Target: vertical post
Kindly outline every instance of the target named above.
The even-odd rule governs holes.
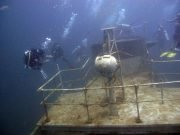
[[[43,91],[42,90],[43,98],[43,105],[45,113],[45,123],[50,121],[48,114],[47,105],[45,100],[45,96]]]
[[[152,58],[150,62],[151,66],[151,83],[153,83],[153,79],[154,75],[153,70],[153,61]]]
[[[115,31],[114,33],[114,37],[113,35],[114,39],[113,39],[115,46],[117,53],[118,51],[117,57],[118,55],[118,61],[120,72],[120,77],[121,85],[124,86],[124,82],[122,72],[122,68],[121,59],[117,45],[116,40]],[[124,89],[125,91],[124,87],[122,87],[123,97],[123,101],[125,97],[125,94]]]
[[[103,80],[102,78],[103,82],[102,86],[106,87],[105,88],[105,94],[106,98],[105,96],[105,101],[109,102],[108,101],[108,97],[109,97],[108,93],[108,89],[107,88],[106,89],[107,85],[105,81],[105,78],[103,76]]]
[[[122,75],[122,67],[120,59],[119,58],[120,70],[120,77],[122,85],[123,87],[124,85],[124,83]],[[125,89],[126,88],[122,87],[123,99],[124,101],[125,97]]]
[[[111,49],[111,45],[110,36],[110,31],[107,32],[108,42],[108,52],[110,55],[111,51],[110,53]]]
[[[90,123],[91,122],[90,118],[88,105],[87,96],[87,89],[85,87],[84,91],[85,103],[85,105],[87,113],[87,123]]]
[[[138,95],[138,90],[139,86],[135,85],[134,89],[135,88],[136,101],[137,113],[136,123],[141,123],[142,122],[140,118],[139,108]]]
[[[161,103],[164,104],[164,99],[163,101],[164,96],[163,91],[163,84],[161,84]],[[161,81],[162,83],[162,80]]]
[[[113,49],[115,46],[116,42],[115,37],[115,32],[113,27],[110,32],[109,30],[110,33],[111,31],[110,35],[111,33],[111,38],[109,39],[110,41],[109,42],[111,43],[110,54],[112,54],[113,50]],[[111,39],[112,39],[112,40],[111,41]]]
[[[147,59],[149,60],[148,63],[150,65],[150,69],[148,70],[150,70],[151,82],[152,84],[153,82],[153,58],[152,60],[149,52],[146,46]],[[152,85],[151,85],[152,87],[154,86]]]
[[[63,83],[60,71],[59,65],[57,63],[57,70],[59,73],[59,78],[62,88],[64,87],[63,84]]]
[[[117,116],[118,114],[117,108],[116,105],[116,98],[115,91],[112,87],[113,84],[111,83],[113,83],[112,80],[113,79],[108,78],[108,84],[107,82],[109,89],[109,115],[112,116]]]
[[[103,48],[103,54],[106,54],[108,51],[108,37],[107,30],[103,29],[105,30],[103,30],[104,37],[103,41],[104,39]]]

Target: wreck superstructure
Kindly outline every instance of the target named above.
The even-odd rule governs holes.
[[[81,67],[72,69],[62,70],[58,69],[57,73],[39,88],[38,92],[42,93],[43,97],[41,104],[44,109],[44,115],[37,124],[37,129],[31,134],[35,135],[44,134],[49,134],[56,135],[64,132],[87,134],[93,133],[100,134],[109,134],[114,133],[118,134],[151,133],[176,133],[180,132],[180,93],[179,89],[180,79],[172,79],[168,76],[178,75],[180,73],[173,73],[170,71],[165,73],[157,72],[155,69],[157,64],[169,64],[173,63],[178,64],[180,60],[154,60],[150,57],[148,49],[148,43],[142,38],[138,37],[117,39],[118,28],[112,27],[102,29],[104,36],[104,41],[102,46],[103,50],[103,54],[111,55],[115,57],[118,63],[119,67],[111,79],[101,75],[96,69],[94,65],[94,59],[90,58],[86,59]]]

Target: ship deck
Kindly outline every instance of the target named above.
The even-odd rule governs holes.
[[[149,73],[143,73],[139,74],[134,74],[130,76],[124,78],[124,86],[130,86],[125,88],[123,93],[122,88],[118,88],[114,87],[113,89],[115,92],[116,102],[113,106],[113,109],[115,109],[115,115],[110,115],[110,110],[112,106],[108,103],[107,94],[107,89],[92,89],[102,87],[104,80],[101,76],[97,77],[89,81],[86,90],[86,100],[85,98],[84,91],[70,92],[66,92],[60,93],[53,104],[47,102],[48,108],[48,113],[49,121],[45,123],[46,116],[42,117],[40,121],[36,124],[41,128],[46,131],[52,130],[57,131],[53,133],[66,132],[91,133],[109,134],[108,133],[128,134],[141,133],[175,133],[180,132],[180,92],[179,88],[173,87],[162,87],[162,85],[143,85],[145,84],[149,84],[150,78]],[[118,81],[114,82],[114,86],[118,86]],[[138,91],[134,90],[137,85],[138,83]],[[135,96],[137,91],[137,97]],[[85,105],[85,100],[87,101]],[[124,97],[122,96],[124,93]]]

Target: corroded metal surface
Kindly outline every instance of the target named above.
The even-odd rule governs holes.
[[[96,132],[102,132],[103,130],[108,132],[113,131],[118,131],[119,128],[121,133],[134,131],[139,132],[159,131],[166,132],[170,132],[174,131],[179,132],[178,128],[180,121],[180,102],[179,98],[180,96],[180,92],[178,88],[164,88],[163,91],[164,96],[163,99],[164,102],[162,104],[161,91],[161,87],[141,86],[138,90],[138,95],[139,111],[140,115],[141,123],[137,123],[137,113],[135,93],[133,86],[125,89],[125,101],[121,100],[122,95],[122,91],[118,88],[115,89],[116,97],[117,101],[115,105],[118,110],[118,116],[109,116],[109,105],[107,99],[106,90],[101,89],[93,90],[87,90],[87,99],[90,118],[88,122],[86,106],[83,101],[85,100],[83,91],[76,92],[70,93],[65,93],[55,101],[56,105],[48,104],[50,108],[48,112],[49,114],[50,121],[46,123],[43,122],[44,118],[39,121],[38,125],[42,125],[42,122],[45,127],[54,127],[60,130],[65,130],[65,129],[81,131],[82,130],[90,130]],[[149,76],[146,74],[141,74],[141,75],[134,77],[133,76],[127,77],[125,79],[126,84],[132,84],[136,82],[144,82],[145,83],[149,81]],[[102,78],[100,77],[93,82],[92,81],[90,87],[95,87],[102,86]]]

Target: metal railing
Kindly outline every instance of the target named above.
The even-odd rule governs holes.
[[[151,83],[138,84],[124,85],[122,76],[122,72],[120,68],[120,75],[119,77],[121,81],[121,85],[115,85],[107,86],[107,85],[96,87],[89,87],[88,82],[89,81],[91,77],[88,76],[92,75],[91,70],[88,66],[89,59],[84,63],[82,67],[73,69],[64,70],[60,70],[58,66],[58,72],[39,88],[38,91],[42,93],[43,97],[43,99],[41,103],[44,107],[46,119],[45,121],[49,121],[48,108],[47,106],[52,105],[61,105],[63,104],[62,103],[52,102],[48,102],[49,98],[56,93],[60,93],[68,91],[69,92],[79,91],[84,93],[84,102],[82,103],[65,103],[62,105],[78,105],[82,105],[86,107],[87,117],[87,121],[90,122],[90,115],[89,106],[94,105],[98,105],[101,103],[89,103],[87,96],[87,91],[103,90],[108,91],[106,90],[116,89],[120,90],[121,89],[125,94],[125,88],[133,88],[135,95],[134,94],[135,101],[131,102],[132,101],[127,101],[123,95],[124,102],[128,103],[132,103],[136,105],[136,112],[137,116],[136,123],[141,122],[141,117],[139,109],[139,104],[143,102],[152,102],[161,101],[162,105],[165,101],[168,101],[164,99],[164,90],[163,86],[166,84],[171,84],[180,83],[180,80],[176,81],[165,81],[161,78],[159,82],[153,82],[153,75],[158,74],[153,72],[153,67],[152,67],[154,63],[165,63],[176,62],[180,62],[180,60],[166,60],[161,61],[157,60],[152,60],[148,51],[146,47],[146,57],[144,53],[144,56],[143,61],[150,63],[151,69],[150,68],[151,78]],[[116,27],[111,27],[113,28],[108,28],[102,29],[104,32],[104,43],[107,43],[107,48],[109,48],[108,52],[112,55],[116,55],[117,56],[119,65],[122,66],[120,57],[119,53],[126,55],[130,57],[132,57],[135,55],[128,53],[130,52],[123,52],[119,50],[117,46],[117,42],[121,42],[124,40],[116,40],[115,31]],[[161,88],[160,93],[160,100],[156,99],[156,101],[139,101],[139,97],[138,93],[139,93],[141,87],[149,86],[158,86],[156,85],[160,85]],[[84,75],[78,79],[77,78],[73,80],[64,80],[63,75],[64,74],[70,72],[81,72],[85,71],[86,72],[82,74]],[[73,82],[77,82],[80,81],[83,86],[81,87],[72,87],[72,85],[69,89],[65,84],[69,84]],[[112,104],[119,105],[118,101]],[[177,73],[167,73],[169,74],[175,75]],[[165,75],[166,73],[162,73],[160,74]],[[180,100],[180,99],[173,99],[176,100]],[[132,41],[134,40],[133,38]],[[108,103],[111,104],[113,103]]]
[[[49,119],[47,108],[47,105],[84,105],[82,106],[86,107],[87,113],[87,121],[89,122],[91,121],[90,117],[89,106],[94,105],[100,105],[100,103],[94,103],[96,104],[88,103],[87,96],[87,91],[92,90],[100,90],[116,88],[124,88],[133,87],[135,92],[135,102],[130,102],[126,101],[126,103],[134,103],[136,106],[137,110],[137,119],[136,123],[141,122],[140,114],[139,109],[139,104],[143,102],[154,102],[161,101],[162,105],[166,101],[173,101],[180,100],[180,98],[178,99],[167,99],[165,100],[164,97],[163,87],[161,87],[161,92],[160,90],[161,96],[162,97],[158,100],[146,101],[139,101],[138,99],[139,87],[148,86],[153,86],[158,85],[169,84],[180,83],[180,81],[172,81],[170,82],[160,82],[154,83],[138,84],[130,85],[120,86],[104,87],[99,87],[85,88],[87,87],[82,88],[66,89],[54,89],[52,90],[48,89],[40,90],[44,92],[51,91],[55,92],[54,91],[58,92],[63,91],[80,91],[84,92],[84,100],[85,98],[84,104],[70,104],[54,103],[48,103],[46,102],[47,98],[43,98],[43,100],[41,104],[43,104],[45,110],[46,120],[47,122]],[[118,105],[120,103],[113,103]]]
[[[160,82],[154,82],[141,84],[137,84],[123,85],[124,86],[118,85],[109,86],[95,87],[89,87],[88,88],[87,83],[83,86],[85,87],[68,88],[64,88],[63,83],[66,83],[63,81],[62,74],[65,72],[77,71],[80,70],[80,71],[84,70],[88,67],[88,63],[90,60],[89,58],[83,65],[82,67],[74,69],[64,70],[59,71],[53,76],[37,90],[40,92],[42,92],[43,96],[43,99],[41,103],[43,105],[45,112],[45,122],[48,122],[50,119],[48,113],[48,107],[46,106],[59,105],[81,105],[85,107],[86,108],[87,118],[87,122],[91,122],[91,118],[90,116],[91,114],[89,110],[89,106],[96,105],[100,105],[100,103],[89,103],[88,100],[87,96],[87,92],[93,90],[97,90],[118,89],[118,90],[126,88],[133,88],[135,95],[134,94],[135,100],[136,101],[129,101],[125,100],[124,103],[132,103],[136,105],[136,122],[138,123],[142,122],[141,117],[139,106],[140,103],[147,102],[157,102],[161,101],[162,105],[163,104],[167,101],[173,101],[180,100],[180,96],[178,99],[164,99],[164,90],[163,85],[166,84],[175,84],[180,83],[180,80],[174,81],[165,81],[161,80]],[[84,93],[84,103],[66,103],[62,104],[62,103],[51,102],[51,103],[47,101],[55,92],[62,92],[64,91],[72,92],[77,91],[79,91]],[[147,86],[149,87],[152,86],[157,86],[159,85],[160,87],[160,98],[155,100],[145,101],[139,101],[139,96],[138,94],[140,90],[139,89],[139,88]],[[47,85],[52,82],[56,78],[60,79],[59,80],[59,83],[53,88],[46,88]],[[89,69],[85,71],[87,71],[81,79],[82,80],[87,80],[90,74],[91,73]],[[157,63],[164,62],[180,62],[180,60],[160,61],[153,61],[155,60],[149,62],[159,62]],[[115,103],[112,104],[118,105],[121,104],[117,102]],[[45,93],[48,93],[46,96]],[[78,80],[73,80],[76,81]]]

